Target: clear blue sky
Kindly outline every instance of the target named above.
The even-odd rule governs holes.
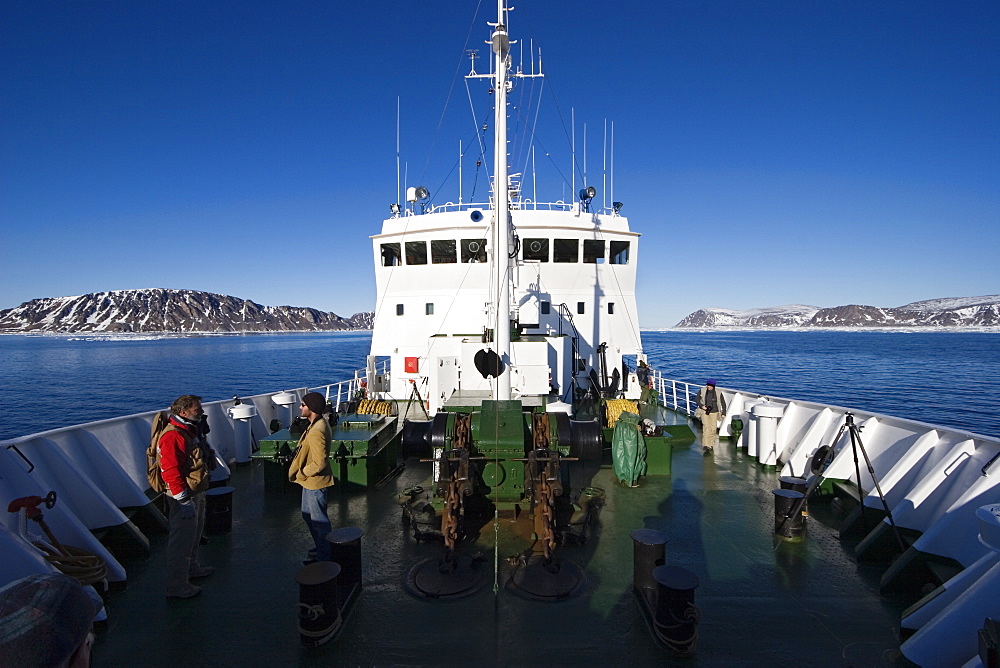
[[[601,189],[604,121],[615,125],[615,197],[642,238],[638,297],[643,327],[669,327],[698,307],[749,308],[787,304],[896,306],[923,299],[1000,293],[1000,1],[692,1],[675,2],[519,0],[511,22],[512,36],[543,49],[545,85],[522,83],[512,96],[518,110],[541,98],[536,163],[540,200],[569,197],[571,109],[576,117],[578,189],[582,183],[584,123],[589,182]],[[241,2],[6,0],[0,8],[0,309],[34,298],[147,287],[187,288],[229,294],[269,305],[306,305],[347,315],[374,308],[371,241],[396,194],[396,106],[402,109],[402,156],[411,185],[426,185],[437,203],[458,199],[457,147],[474,145],[476,134],[465,83],[465,48],[481,48],[480,70],[487,70],[486,24],[496,2]],[[464,198],[486,193],[484,173],[475,181],[475,150],[464,158]],[[490,99],[479,84],[470,87],[477,115],[485,113]]]

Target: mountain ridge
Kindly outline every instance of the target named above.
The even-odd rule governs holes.
[[[364,312],[345,318],[336,314],[307,307],[279,306],[264,306],[252,301],[221,294],[191,290],[153,288],[92,293],[76,296],[34,299],[12,308],[0,311],[0,333],[215,333],[355,330],[372,329],[373,313]]]
[[[715,328],[738,327],[763,328],[858,328],[887,327],[1000,327],[1000,294],[975,297],[941,298],[919,301],[897,307],[881,307],[853,304],[825,308],[799,304],[743,310],[715,308],[700,309],[687,316],[674,326],[680,328]]]

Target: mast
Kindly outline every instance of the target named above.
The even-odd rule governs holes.
[[[496,379],[495,398],[499,400],[511,399],[510,342],[511,308],[511,291],[515,259],[511,257],[513,230],[510,207],[510,188],[507,158],[507,119],[506,106],[512,78],[543,78],[540,53],[536,72],[533,54],[531,73],[510,70],[510,42],[506,17],[512,9],[505,7],[505,0],[497,0],[497,23],[488,23],[493,29],[489,43],[495,58],[493,71],[489,74],[478,74],[475,70],[476,52],[469,52],[472,68],[466,78],[491,79],[494,96],[494,166],[492,213],[490,240],[492,250],[492,277],[496,292],[490,296],[490,321],[494,326],[493,350],[503,362],[503,371]]]
[[[504,362],[504,370],[497,378],[496,400],[507,400],[511,399],[510,344],[510,224],[509,187],[508,183],[506,107],[507,101],[509,53],[510,43],[505,22],[504,0],[497,0],[498,18],[491,39],[493,52],[495,57],[494,180],[494,216],[492,228],[494,255],[494,283],[496,290],[494,339],[497,353]]]

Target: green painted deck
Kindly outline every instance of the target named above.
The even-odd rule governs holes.
[[[603,466],[571,464],[572,499],[586,484],[605,488],[608,499],[586,543],[561,547],[558,555],[584,569],[589,582],[581,596],[553,603],[526,601],[503,588],[513,569],[504,558],[530,546],[512,517],[486,524],[476,544],[463,549],[485,552],[490,583],[473,597],[451,602],[417,600],[405,593],[402,582],[411,565],[442,553],[441,541],[416,542],[403,525],[396,495],[405,488],[429,480],[430,465],[412,461],[380,490],[331,496],[330,515],[334,525],[363,527],[363,590],[335,641],[313,650],[302,648],[297,629],[298,588],[294,577],[311,542],[300,515],[298,493],[264,492],[264,474],[260,460],[233,472],[233,529],[227,536],[213,536],[202,550],[202,563],[218,567],[216,574],[200,582],[204,593],[188,601],[167,601],[162,584],[165,535],[154,536],[151,557],[125,564],[129,572],[128,590],[110,596],[108,630],[100,635],[94,648],[95,665],[180,666],[277,665],[607,665],[610,660],[640,665],[884,665],[898,653],[897,629],[901,605],[878,596],[878,568],[857,564],[837,536],[835,521],[813,504],[804,542],[772,548],[773,510],[771,490],[778,487],[776,472],[761,470],[723,440],[712,457],[703,457],[699,442],[674,449],[671,476],[645,476],[637,489],[616,485],[607,456]],[[695,601],[701,613],[697,650],[692,658],[678,659],[655,643],[632,592],[632,543],[628,533],[635,528],[655,528],[668,536],[667,562],[692,570],[701,579]],[[493,592],[494,537],[499,540],[499,591]]]

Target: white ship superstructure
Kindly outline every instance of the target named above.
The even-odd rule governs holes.
[[[572,387],[589,388],[589,371],[614,373],[621,365],[622,356],[641,353],[635,290],[638,233],[630,232],[627,219],[617,215],[592,213],[580,204],[560,210],[512,210],[515,238],[509,318],[514,335],[510,344],[511,389],[514,396],[549,395],[569,400]],[[455,207],[450,210],[396,216],[383,222],[383,233],[373,237],[376,266],[377,304],[371,354],[391,357],[392,379],[391,394],[398,399],[409,398],[411,381],[418,382],[418,392],[436,411],[456,392],[491,392],[490,382],[475,368],[474,355],[495,343],[494,323],[491,319],[491,299],[496,291],[491,267],[494,260],[490,238],[490,209]],[[598,354],[599,345],[606,344],[603,361]]]

